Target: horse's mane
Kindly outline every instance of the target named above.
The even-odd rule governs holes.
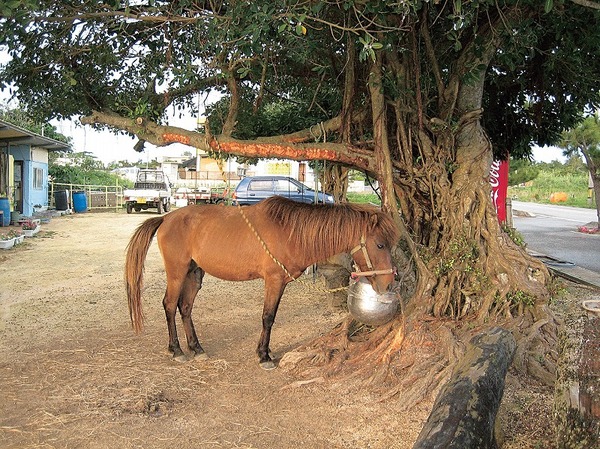
[[[266,214],[276,223],[290,231],[290,242],[298,246],[300,250],[317,258],[323,256],[327,257],[345,251],[349,245],[357,244],[362,234],[376,233],[390,249],[399,239],[399,231],[392,218],[380,209],[373,206],[346,203],[333,205],[327,204],[314,205],[296,202],[280,196],[272,196],[261,203],[265,209]]]

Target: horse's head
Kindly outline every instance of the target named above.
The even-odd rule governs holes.
[[[394,242],[392,240],[397,234],[393,232],[386,232],[386,226],[381,226],[379,213],[371,216],[371,224],[360,237],[360,242],[350,251],[358,271],[351,274],[356,277],[361,276],[366,277],[374,289],[378,294],[382,294],[390,290],[394,281],[396,270],[392,263],[391,246]]]

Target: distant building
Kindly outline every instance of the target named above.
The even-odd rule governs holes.
[[[279,175],[289,176],[305,183],[310,186],[314,185],[315,177],[313,171],[306,162],[302,162],[287,160],[273,159],[259,160],[256,165],[241,164],[236,161],[234,157],[224,160],[220,167],[218,160],[199,150],[197,156],[190,158],[179,163],[176,176],[172,176],[170,171],[169,176],[176,185],[187,186],[192,186],[196,185],[209,186],[226,183],[235,186],[244,176]],[[163,163],[163,171],[165,168],[165,163]]]

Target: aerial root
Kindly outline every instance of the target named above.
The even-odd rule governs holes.
[[[383,398],[402,396],[402,403],[412,406],[429,397],[449,375],[453,362],[463,353],[463,347],[457,340],[450,328],[445,325],[439,325],[432,327],[430,322],[418,320],[407,323],[401,319],[375,329],[361,327],[351,320],[345,320],[331,333],[323,336],[306,345],[286,354],[280,362],[280,367],[294,375],[303,378],[295,383],[301,385],[304,381],[312,379],[322,379],[345,385],[368,386],[375,391],[379,391]]]

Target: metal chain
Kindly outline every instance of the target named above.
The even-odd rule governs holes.
[[[244,220],[254,234],[264,250],[269,256],[284,272],[291,280],[296,281],[304,285],[324,293],[332,293],[345,290],[349,287],[345,286],[332,289],[326,289],[315,284],[311,284],[300,279],[294,277],[280,261],[271,253],[266,244],[245,214],[241,205],[236,201],[236,206]],[[217,164],[220,170],[224,182],[227,186],[227,180],[223,168],[223,163],[221,159],[217,157]],[[221,153],[221,149],[219,141],[213,136],[212,137],[216,143],[219,154]]]

